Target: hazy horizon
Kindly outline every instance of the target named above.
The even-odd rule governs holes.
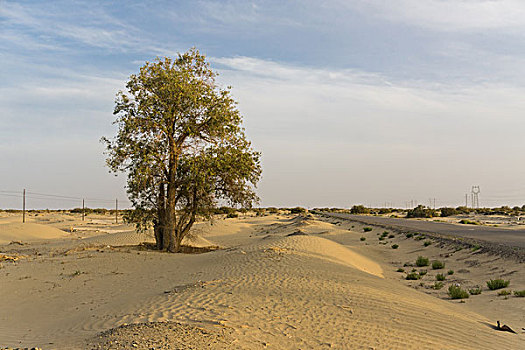
[[[25,187],[30,192],[64,196],[73,198],[35,196],[27,208],[59,208],[81,206],[80,197],[93,199],[88,207],[111,207],[115,197],[126,207],[125,176],[110,174],[105,166],[101,136],[113,137],[113,110],[115,94],[140,67],[157,56],[173,56],[194,46],[207,56],[222,85],[230,85],[242,113],[247,134],[255,149],[262,152],[263,176],[258,188],[262,206],[349,207],[355,204],[378,207],[388,204],[403,208],[412,200],[427,206],[435,197],[437,207],[463,205],[472,185],[480,185],[479,206],[525,205],[524,131],[525,91],[525,3],[513,0],[490,1],[412,0],[331,1],[321,3],[314,1],[216,1],[176,2],[160,1],[146,5],[139,1],[108,3],[102,1],[0,2],[0,52],[3,83],[0,89],[0,180],[0,208],[21,208],[20,194]]]

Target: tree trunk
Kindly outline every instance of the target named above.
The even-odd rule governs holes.
[[[165,188],[162,182],[159,187],[157,214],[158,218],[154,226],[154,230],[156,242],[156,246],[159,251],[165,249],[164,241],[165,231]]]
[[[166,214],[164,230],[164,249],[166,249],[170,252],[176,252],[175,248],[176,232],[176,176],[178,159],[176,146],[174,144],[170,152],[168,182],[166,204]]]

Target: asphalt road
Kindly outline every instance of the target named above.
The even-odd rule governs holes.
[[[411,219],[393,218],[335,213],[322,212],[325,214],[338,218],[348,219],[359,222],[372,225],[376,224],[408,229],[417,231],[437,233],[443,235],[472,238],[510,246],[525,248],[525,229],[509,229],[484,226],[464,225],[424,221]]]

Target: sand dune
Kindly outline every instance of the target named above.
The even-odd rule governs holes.
[[[380,260],[378,247],[354,245],[362,234],[310,217],[272,217],[218,220],[211,224],[201,223],[196,227],[197,244],[220,245],[223,249],[204,254],[171,254],[137,249],[130,245],[149,237],[132,231],[99,234],[81,239],[61,239],[53,243],[33,243],[22,246],[0,246],[0,251],[7,253],[40,252],[16,263],[4,263],[0,273],[0,346],[39,346],[45,349],[168,349],[163,342],[183,348],[244,349],[492,349],[496,348],[519,349],[525,344],[523,336],[498,332],[487,326],[494,321],[462,305],[428,295],[393,277],[388,260]],[[73,248],[79,244],[90,244],[100,247],[94,250],[75,250],[63,255],[64,247]],[[304,232],[300,235],[291,235],[299,230]]]
[[[68,233],[59,229],[47,225],[32,223],[4,223],[0,225],[0,244],[5,244],[14,241],[28,242],[32,241],[53,239],[67,237]]]

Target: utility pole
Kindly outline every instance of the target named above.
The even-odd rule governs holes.
[[[115,223],[118,224],[118,199],[116,199],[115,205],[116,203],[115,210]]]
[[[82,221],[84,221],[85,215],[85,201],[86,200],[82,199]]]
[[[26,191],[27,190],[23,189],[23,223],[25,223],[25,215],[26,199]]]

